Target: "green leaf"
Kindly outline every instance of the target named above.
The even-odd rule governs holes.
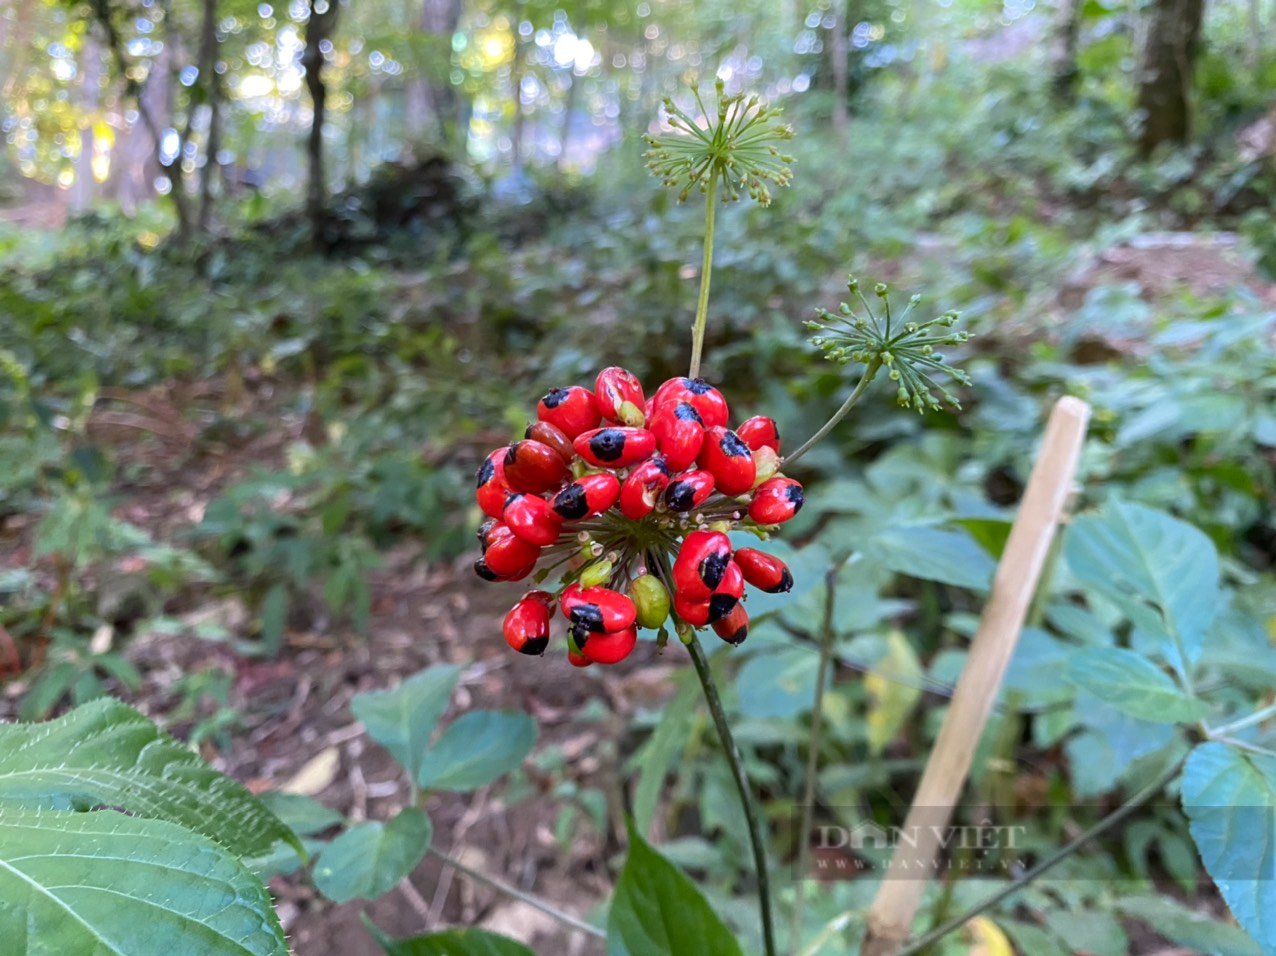
[[[1202,718],[1208,710],[1207,705],[1186,695],[1167,674],[1146,658],[1130,650],[1112,647],[1087,647],[1072,655],[1066,677],[1075,685],[1094,694],[1111,707],[1131,716],[1158,723],[1194,722]]]
[[[1189,818],[1189,828],[1205,866],[1239,923],[1269,952],[1276,950],[1276,763],[1276,759],[1256,754],[1244,754],[1222,743],[1208,742],[1198,745],[1189,756],[1184,769],[1181,787],[1183,807]]]
[[[885,655],[878,659],[863,681],[869,700],[867,719],[867,741],[870,754],[877,756],[893,741],[923,694],[919,688],[924,678],[924,673],[915,653],[904,634],[898,630],[892,630],[887,637]]]
[[[388,937],[368,921],[365,915],[364,923],[377,939],[387,956],[537,956],[532,950],[516,940],[478,929],[453,930],[397,940]]]
[[[1065,543],[1066,561],[1078,582],[1113,600],[1136,626],[1157,637],[1167,658],[1181,670],[1197,660],[1219,604],[1219,568],[1217,552],[1209,538],[1198,529],[1167,514],[1148,508],[1115,500],[1108,503],[1100,513],[1077,517],[1069,527]]]
[[[665,707],[660,720],[641,752],[638,762],[640,776],[634,795],[633,810],[636,827],[642,832],[647,832],[651,826],[667,774],[687,745],[687,725],[700,699],[700,688],[698,682],[684,674],[679,690]]]
[[[285,633],[289,599],[287,587],[282,583],[276,583],[267,591],[260,609],[260,632],[266,651],[271,655],[277,655],[280,651]]]
[[[461,668],[451,665],[440,665],[427,668],[406,679],[396,689],[359,693],[353,699],[351,705],[354,714],[365,726],[370,736],[385,748],[415,779],[420,772],[423,755],[459,679]]]
[[[448,727],[438,741],[427,753],[417,780],[420,786],[427,789],[466,791],[485,786],[518,767],[530,752],[536,742],[536,726],[530,715],[509,711],[473,711],[461,716]]]
[[[1168,897],[1155,896],[1118,897],[1116,907],[1122,914],[1139,919],[1158,934],[1179,945],[1216,956],[1263,956],[1263,949],[1241,929],[1190,909],[1186,905]]]
[[[743,956],[741,947],[689,878],[647,844],[631,825],[629,829],[630,847],[609,911],[608,930],[608,956],[650,956],[658,953],[664,956]]]
[[[966,531],[946,530],[929,525],[894,526],[873,537],[867,548],[869,555],[891,570],[920,579],[937,581],[959,587],[982,591],[989,589],[996,564],[987,551]]]
[[[260,795],[261,802],[269,809],[297,835],[308,836],[321,832],[344,822],[342,815],[308,796],[277,791],[269,791]]]
[[[313,875],[315,886],[327,897],[338,904],[358,898],[374,900],[386,893],[412,872],[428,850],[432,839],[432,824],[424,812],[409,806],[387,823],[365,822],[352,826],[321,851]]]
[[[102,698],[84,705],[55,720],[37,724],[0,725],[0,813],[13,809],[86,810],[101,806],[121,807],[133,816],[167,820],[203,834],[241,857],[266,853],[280,839],[300,847],[291,831],[240,783],[217,772],[141,714],[116,700]]]
[[[739,699],[738,712],[745,717],[791,719],[812,708],[819,657],[807,647],[787,647],[752,655],[741,668],[736,678],[736,688]]]
[[[287,956],[288,948],[270,898],[261,883],[224,847],[175,824],[107,811],[80,813],[5,808],[0,814],[0,935],[10,956],[171,953],[187,956]]]

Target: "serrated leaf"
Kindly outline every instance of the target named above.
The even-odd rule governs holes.
[[[473,790],[491,783],[501,776],[517,768],[531,751],[536,741],[536,725],[528,714],[510,711],[471,711],[454,721],[425,756],[417,782],[422,788],[461,791]]]
[[[1220,742],[1208,742],[1198,745],[1188,757],[1182,777],[1181,792],[1184,809],[1189,818],[1189,828],[1205,866],[1237,920],[1269,952],[1276,948],[1276,759],[1258,754],[1244,754]]]
[[[518,941],[486,931],[475,929],[452,930],[397,940],[389,938],[369,921],[365,915],[364,922],[388,956],[537,956],[532,950]]]
[[[0,810],[0,934],[7,956],[171,953],[186,956],[286,956],[288,948],[270,897],[260,882],[227,849],[183,827],[159,820],[137,818],[110,811],[87,813],[6,809]]]
[[[459,679],[461,668],[451,665],[438,665],[427,668],[404,680],[398,687],[391,690],[373,691],[356,694],[351,703],[353,713],[365,726],[370,736],[389,751],[414,779],[420,773],[422,760],[430,739],[446,709],[452,693]]]
[[[658,953],[664,956],[743,956],[740,946],[691,880],[646,843],[631,825],[629,852],[610,906],[608,924],[608,956],[650,956]]]
[[[891,570],[916,578],[937,581],[959,587],[982,591],[989,590],[996,563],[967,531],[947,530],[928,525],[890,527],[873,537],[867,548],[869,555]]]
[[[320,853],[313,875],[315,886],[327,897],[338,904],[358,898],[374,900],[386,893],[412,872],[429,848],[432,838],[432,825],[425,813],[415,807],[407,807],[387,823],[366,822],[355,824],[334,840]]]
[[[1115,647],[1087,647],[1072,655],[1068,665],[1067,678],[1076,686],[1093,694],[1118,711],[1145,720],[1160,723],[1195,722],[1209,712],[1206,704],[1190,697],[1163,671],[1150,661],[1135,652]]]
[[[162,819],[192,829],[243,857],[266,853],[280,839],[300,847],[291,831],[242,785],[216,771],[138,712],[114,699],[102,698],[81,706],[54,721],[0,725],[0,813],[12,809],[86,810],[102,806],[120,807],[135,817]]]
[[[1219,603],[1219,567],[1216,549],[1208,537],[1197,528],[1160,511],[1116,500],[1109,502],[1100,513],[1076,517],[1067,531],[1064,553],[1070,570],[1078,582],[1113,600],[1136,626],[1159,638],[1165,656],[1182,671],[1197,660]]]

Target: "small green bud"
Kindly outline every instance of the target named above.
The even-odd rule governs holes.
[[[663,583],[656,576],[645,574],[634,579],[629,590],[629,596],[633,601],[637,610],[637,622],[641,627],[650,629],[661,628],[668,619],[671,605],[669,594]]]
[[[887,297],[889,290],[888,284],[879,282],[874,287],[874,291],[877,296],[881,298],[885,298]]]
[[[640,428],[644,426],[646,421],[644,411],[632,402],[626,401],[621,404],[617,410],[617,415],[619,419],[624,425],[632,427]]]
[[[615,567],[612,561],[604,559],[588,566],[580,574],[579,582],[582,588],[599,586],[610,580]]]

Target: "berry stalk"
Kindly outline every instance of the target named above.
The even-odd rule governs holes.
[[[693,332],[692,352],[689,369],[688,377],[694,379],[699,378],[705,332],[707,324],[707,314],[711,280],[715,227],[718,183],[717,178],[710,178],[707,188],[706,219],[699,293]]]
[[[862,397],[884,362],[880,356],[875,356],[869,363],[855,388],[843,404],[819,430],[791,454],[785,457],[783,462],[786,467],[790,466],[816,444],[829,434],[846,416]]]

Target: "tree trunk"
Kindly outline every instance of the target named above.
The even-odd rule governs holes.
[[[460,134],[459,119],[462,112],[460,98],[451,82],[452,38],[458,27],[462,11],[462,0],[423,0],[419,30],[429,39],[429,62],[425,64],[421,75],[409,88],[409,105],[422,104],[433,114],[441,142],[448,145],[456,145]]]
[[[302,60],[306,82],[312,101],[312,121],[307,142],[308,176],[306,208],[311,225],[313,242],[322,247],[327,223],[327,189],[324,159],[323,136],[326,113],[326,89],[322,75],[324,63],[323,42],[330,38],[336,24],[339,0],[310,0],[304,50]]]
[[[202,232],[207,231],[211,220],[214,190],[213,183],[220,170],[218,158],[221,136],[221,80],[217,68],[219,48],[216,28],[217,16],[217,0],[204,0],[199,63],[199,77],[208,110],[208,130],[205,145],[205,161],[200,175],[199,192],[198,228]]]
[[[1079,75],[1077,60],[1083,4],[1082,0],[1059,0],[1051,38],[1050,60],[1051,92],[1056,101],[1063,105],[1070,105],[1075,99],[1076,83]]]
[[[1186,143],[1189,137],[1191,116],[1191,85],[1203,14],[1204,0],[1153,0],[1139,78],[1138,107],[1143,117],[1138,142],[1141,153],[1145,156],[1162,143]]]
[[[832,11],[835,21],[831,29],[829,38],[834,89],[832,124],[837,143],[844,148],[849,142],[849,65],[848,23],[849,0],[834,0]]]

